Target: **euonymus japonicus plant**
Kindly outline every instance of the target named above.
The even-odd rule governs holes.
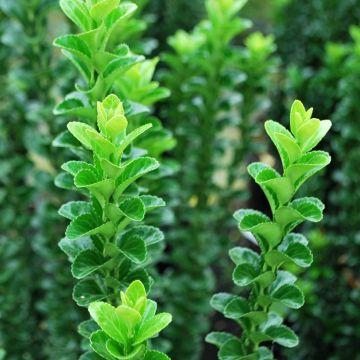
[[[279,311],[279,307],[294,309],[298,309],[305,303],[303,294],[296,284],[297,277],[291,273],[289,265],[295,265],[299,267],[309,267],[313,259],[307,240],[302,234],[294,232],[295,228],[305,221],[318,222],[322,219],[324,206],[319,199],[312,197],[293,198],[302,185],[312,176],[330,163],[330,156],[327,152],[313,150],[330,129],[332,123],[328,120],[321,121],[312,117],[312,109],[306,110],[300,101],[294,101],[290,116],[290,131],[278,123],[270,120],[265,123],[266,131],[276,147],[282,162],[283,170],[281,174],[268,165],[261,163],[254,163],[248,166],[248,172],[263,191],[270,205],[272,216],[269,217],[259,211],[246,209],[235,212],[234,217],[238,222],[240,231],[249,231],[256,239],[260,249],[260,254],[248,248],[237,247],[230,250],[230,256],[236,267],[233,273],[233,282],[238,287],[249,290],[248,298],[227,293],[220,293],[213,296],[210,304],[226,317],[235,321],[243,329],[240,337],[224,332],[213,332],[207,336],[207,341],[219,347],[218,357],[222,360],[229,359],[274,359],[272,351],[263,345],[264,342],[272,342],[287,347],[295,347],[298,343],[298,338],[290,328],[283,324],[283,311]]]
[[[144,150],[150,155],[160,159],[163,153],[173,148],[175,143],[171,133],[163,128],[161,122],[155,117],[150,115],[150,109],[157,102],[169,96],[169,91],[153,80],[154,72],[159,59],[146,60],[143,56],[135,55],[123,41],[128,41],[133,44],[134,37],[139,44],[139,33],[145,24],[139,16],[139,10],[135,4],[118,0],[114,1],[78,1],[61,0],[60,5],[65,13],[80,29],[82,33],[65,35],[56,39],[54,44],[62,49],[64,53],[78,69],[83,79],[76,87],[76,91],[69,94],[54,110],[57,115],[69,117],[76,117],[93,126],[96,121],[96,102],[101,101],[111,93],[117,94],[123,103],[130,129],[131,130],[148,123],[153,125],[140,140],[136,139],[136,147]],[[151,176],[158,181],[146,182],[146,187],[156,187],[158,191],[164,177],[176,171],[176,166],[171,162],[162,160],[160,169]],[[79,150],[72,141],[68,131],[64,131],[54,142],[55,146],[67,147],[77,154]],[[66,175],[61,174],[56,181],[59,186],[67,188]]]
[[[165,205],[161,198],[149,195],[141,195],[141,190],[136,184],[136,180],[159,167],[158,161],[149,156],[132,156],[131,143],[150,128],[150,123],[127,133],[128,122],[125,116],[123,105],[117,96],[109,95],[104,101],[97,103],[97,125],[99,131],[87,124],[80,122],[69,122],[68,127],[69,131],[81,144],[85,153],[82,161],[69,161],[61,167],[73,178],[72,183],[75,188],[85,195],[89,195],[89,201],[75,201],[65,204],[60,208],[59,213],[71,221],[66,230],[66,238],[61,240],[60,246],[72,263],[72,275],[80,281],[75,286],[73,296],[79,306],[89,306],[90,314],[103,331],[98,331],[92,321],[82,323],[79,330],[82,335],[90,337],[90,345],[93,351],[105,359],[163,359],[168,358],[163,354],[147,351],[147,339],[158,333],[171,322],[171,316],[165,313],[155,316],[156,307],[154,302],[146,300],[145,287],[148,291],[152,281],[145,269],[157,252],[164,235],[159,229],[141,223],[147,213]],[[92,352],[83,355],[83,359],[93,359]],[[125,294],[121,295],[121,306],[119,293],[130,285]],[[94,302],[103,299],[106,303]]]
[[[214,291],[215,279],[211,266],[216,262],[218,266],[226,268],[228,259],[223,249],[228,248],[228,225],[227,207],[231,207],[230,201],[243,200],[247,193],[245,182],[238,181],[239,175],[245,173],[243,163],[246,156],[261,148],[251,140],[258,134],[257,120],[263,118],[254,116],[255,110],[264,109],[267,89],[264,85],[273,64],[269,58],[274,49],[273,39],[256,32],[247,37],[244,45],[235,39],[251,27],[251,22],[243,18],[238,14],[247,1],[239,0],[207,0],[205,18],[190,32],[180,30],[168,40],[172,50],[163,57],[169,68],[164,79],[173,94],[162,108],[176,135],[179,144],[172,153],[179,162],[186,160],[186,164],[176,177],[179,190],[175,192],[176,206],[175,226],[167,233],[171,246],[169,275],[165,290],[166,301],[169,311],[180,314],[174,321],[173,326],[166,331],[171,341],[177,344],[173,349],[173,358],[200,359],[204,334],[208,333],[211,310],[208,301]],[[189,334],[187,338],[183,337],[184,333]]]

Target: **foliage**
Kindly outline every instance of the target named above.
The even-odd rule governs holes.
[[[63,222],[59,222],[55,212],[63,197],[53,185],[55,167],[62,159],[51,150],[52,137],[59,131],[59,124],[55,122],[52,115],[53,97],[60,93],[73,74],[68,71],[64,73],[61,61],[52,53],[49,43],[50,22],[57,27],[65,27],[65,22],[58,15],[56,1],[1,1],[1,85],[3,93],[0,106],[0,169],[0,196],[1,200],[0,221],[0,261],[4,266],[0,279],[0,344],[7,352],[6,359],[42,359],[51,356],[60,359],[74,359],[79,345],[71,325],[81,319],[81,313],[76,312],[69,297],[71,293],[72,281],[70,271],[61,270],[65,261],[54,239],[58,238],[63,230]],[[54,84],[55,78],[62,79]]]
[[[326,41],[345,41],[349,39],[348,30],[350,25],[359,23],[360,17],[359,0],[346,0],[342,1],[330,0],[310,0],[305,3],[301,3],[295,0],[286,0],[283,6],[279,6],[275,16],[275,23],[274,30],[280,55],[286,65],[294,63],[302,67],[307,66],[314,68],[321,67]],[[288,15],[293,13],[293,17]]]
[[[126,44],[116,44],[117,34],[127,34],[129,19],[137,8],[134,3],[115,1],[94,1],[90,2],[61,0],[60,4],[64,12],[83,32],[76,35],[67,35],[57,38],[54,42],[78,69],[83,77],[84,84],[76,86],[77,92],[69,94],[55,109],[56,114],[79,117],[83,122],[68,122],[68,131],[59,135],[54,142],[56,146],[69,148],[80,157],[80,161],[70,161],[62,165],[64,172],[58,175],[56,182],[58,186],[66,189],[77,190],[83,195],[89,195],[89,201],[73,201],[63,205],[58,212],[71,221],[66,231],[66,237],[60,241],[60,247],[68,256],[72,264],[72,275],[79,280],[74,289],[73,297],[79,306],[90,306],[91,315],[105,332],[91,335],[95,330],[91,322],[81,323],[79,330],[82,335],[90,338],[91,350],[82,357],[86,359],[96,357],[95,353],[106,359],[125,357],[134,359],[145,357],[146,343],[132,343],[122,343],[103,327],[103,322],[111,321],[114,311],[123,313],[125,325],[118,321],[115,326],[130,326],[127,330],[132,338],[132,329],[138,322],[134,310],[122,305],[115,310],[110,304],[118,305],[118,293],[136,279],[141,280],[148,292],[153,281],[145,267],[158,259],[163,249],[163,234],[158,228],[141,224],[146,213],[166,205],[162,199],[148,194],[147,188],[150,178],[140,184],[135,182],[149,173],[159,169],[159,163],[151,154],[158,158],[167,150],[175,146],[171,134],[163,129],[158,119],[150,117],[148,106],[169,95],[167,91],[151,80],[158,60],[144,61],[144,56],[134,55]],[[104,299],[108,304],[105,318],[97,313],[105,306],[91,303]],[[158,331],[151,333],[149,338],[162,329],[161,318],[149,319]],[[165,167],[154,177],[161,180]],[[121,346],[106,338],[107,335],[119,342]],[[164,354],[147,355],[163,359]]]
[[[172,50],[164,58],[169,68],[163,78],[173,95],[161,109],[175,133],[178,143],[173,156],[180,162],[186,161],[186,165],[176,177],[177,187],[173,191],[175,206],[175,222],[168,234],[171,251],[169,258],[170,267],[165,288],[167,310],[178,314],[171,329],[165,333],[175,345],[172,354],[175,358],[198,359],[201,353],[203,335],[208,330],[210,310],[208,300],[215,287],[214,275],[210,267],[221,255],[221,249],[226,242],[228,198],[242,201],[246,195],[245,184],[239,184],[235,175],[243,172],[243,161],[249,152],[260,146],[251,140],[258,135],[257,122],[267,105],[264,100],[267,89],[267,80],[275,62],[269,59],[274,49],[272,37],[266,37],[259,33],[250,34],[245,41],[245,46],[235,45],[233,40],[251,27],[250,21],[238,17],[238,13],[246,1],[221,1],[207,0],[206,4],[206,18],[190,32],[180,30],[168,40]],[[255,108],[260,109],[255,117]],[[182,337],[184,333],[189,334],[187,338]],[[184,303],[185,296],[189,301]]]
[[[333,359],[340,359],[344,357],[351,357],[356,351],[353,340],[358,334],[358,315],[354,309],[358,307],[360,299],[360,293],[358,281],[359,274],[358,269],[359,260],[358,241],[358,214],[356,205],[359,198],[357,188],[358,178],[356,168],[358,153],[358,125],[354,120],[357,116],[357,99],[359,71],[358,60],[359,62],[358,48],[360,41],[359,28],[351,27],[350,32],[353,42],[344,44],[332,43],[327,44],[323,66],[315,77],[304,80],[310,99],[311,95],[310,90],[314,91],[316,87],[329,98],[328,102],[323,101],[323,112],[333,120],[334,126],[332,140],[329,146],[334,154],[333,159],[333,167],[328,171],[328,175],[321,185],[326,189],[332,189],[327,201],[331,204],[327,219],[325,236],[329,244],[322,252],[320,261],[316,264],[318,270],[308,276],[308,282],[312,283],[314,301],[297,320],[301,330],[300,334],[304,339],[305,346],[296,354],[290,354],[295,358],[315,357],[328,352]],[[310,329],[314,321],[324,330],[316,334]],[[336,290],[332,287],[335,279],[337,285]],[[344,326],[344,323],[355,325],[351,327]],[[343,231],[345,225],[347,231]],[[320,283],[320,287],[314,285]]]
[[[248,168],[248,172],[265,194],[271,208],[272,219],[259,211],[247,209],[235,212],[234,217],[238,222],[240,231],[249,231],[254,235],[260,248],[260,255],[249,248],[239,247],[230,250],[230,257],[236,266],[233,275],[233,282],[240,288],[250,288],[248,299],[228,293],[215,294],[211,301],[212,306],[226,317],[235,321],[242,328],[243,332],[240,338],[225,332],[213,332],[207,336],[207,341],[219,347],[218,359],[236,358],[241,359],[273,359],[273,352],[260,344],[270,341],[289,348],[295,347],[298,343],[298,338],[290,328],[283,324],[283,317],[277,309],[279,305],[284,308],[298,309],[304,305],[304,295],[296,283],[296,278],[288,264],[303,268],[309,267],[314,260],[305,237],[292,231],[304,221],[318,222],[322,219],[324,206],[319,199],[311,197],[293,198],[303,184],[311,177],[330,163],[330,155],[322,151],[312,151],[327,133],[332,123],[328,120],[321,121],[312,117],[312,109],[306,110],[300,101],[294,101],[290,115],[290,124],[291,132],[278,123],[270,120],[265,123],[265,128],[280,156],[283,169],[282,175],[265,163],[252,163]]]
[[[139,280],[132,282],[126,291],[121,293],[121,304],[116,308],[109,304],[104,302],[94,302],[90,304],[89,311],[92,317],[101,329],[94,332],[90,335],[91,346],[105,359],[122,359],[125,353],[127,359],[162,360],[170,360],[165,354],[153,350],[149,350],[147,346],[147,340],[156,335],[171,322],[171,314],[165,313],[155,314],[157,306],[156,302],[147,299],[146,291],[143,285]]]

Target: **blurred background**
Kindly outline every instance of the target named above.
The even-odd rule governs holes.
[[[288,322],[299,335],[301,344],[293,350],[275,349],[278,359],[360,360],[360,101],[360,0],[249,0],[238,16],[241,29],[226,42],[204,37],[201,30],[207,26],[202,20],[210,16],[205,7],[205,0],[136,0],[139,8],[126,41],[134,51],[161,59],[154,77],[173,94],[154,106],[153,111],[177,139],[177,146],[165,156],[181,166],[176,175],[167,177],[160,187],[170,207],[158,220],[167,236],[167,251],[158,266],[157,286],[153,291],[162,307],[173,314],[174,320],[160,345],[176,360],[216,360],[216,349],[204,343],[204,335],[211,330],[232,329],[232,325],[213,313],[208,301],[215,291],[231,290],[231,267],[227,255],[228,250],[235,245],[257,247],[238,232],[231,213],[239,207],[248,207],[268,211],[265,199],[246,174],[246,165],[257,159],[276,165],[273,146],[263,132],[263,122],[270,118],[288,125],[289,106],[296,97],[313,109],[316,118],[333,120],[333,129],[323,146],[333,157],[331,167],[307,185],[306,192],[321,198],[326,205],[325,219],[320,226],[302,228],[309,240],[315,260],[311,268],[301,274],[299,284],[307,296],[303,309],[289,313]],[[66,225],[57,213],[58,207],[72,195],[54,186],[54,180],[67,154],[51,145],[55,136],[65,128],[68,118],[53,116],[53,107],[71,90],[78,75],[52,43],[55,37],[73,30],[55,0],[0,0],[0,317],[0,359],[19,360],[76,360],[81,352],[81,340],[76,325],[87,317],[86,310],[76,306],[71,297],[73,283],[67,258],[56,245],[63,235]],[[219,48],[207,46],[215,41]]]

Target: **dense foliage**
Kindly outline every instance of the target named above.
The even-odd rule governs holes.
[[[226,317],[235,321],[243,330],[240,338],[225,332],[213,332],[207,336],[207,341],[219,347],[219,359],[237,358],[242,359],[274,359],[271,350],[259,345],[270,341],[290,348],[298,345],[298,338],[290,328],[283,324],[283,314],[277,310],[280,304],[283,308],[298,309],[304,305],[304,295],[296,283],[297,278],[291,271],[289,264],[301,267],[309,267],[313,259],[306,237],[292,231],[304,221],[318,222],[322,219],[324,206],[318,198],[309,197],[293,198],[303,184],[312,176],[330,163],[330,155],[322,151],[312,151],[327,133],[332,123],[328,120],[321,121],[312,117],[312,109],[306,110],[300,101],[295,101],[291,109],[290,120],[291,133],[280,124],[271,120],[265,123],[265,128],[280,156],[283,169],[282,175],[268,165],[258,162],[249,165],[248,172],[265,194],[271,208],[272,219],[259,211],[247,209],[235,211],[234,218],[238,221],[240,230],[252,232],[260,248],[260,254],[248,248],[237,247],[230,250],[230,257],[236,266],[232,278],[236,286],[243,288],[250,288],[248,298],[226,293],[215,294],[211,301],[212,306]]]
[[[220,359],[242,358],[244,353],[258,352],[261,359],[359,359],[357,341],[360,335],[359,210],[360,192],[357,167],[359,155],[358,96],[359,90],[360,0],[253,0],[247,4],[245,0],[133,0],[134,4],[124,0],[61,0],[62,11],[57,0],[0,0],[0,81],[3,95],[0,100],[0,262],[3,266],[0,276],[0,360],[23,360],[128,359],[164,360],[193,359],[215,360],[217,344]],[[319,118],[332,119],[332,136],[323,140],[323,147],[333,155],[331,165],[322,170],[323,176],[310,179],[301,187],[299,195],[313,193],[327,204],[327,214],[321,227],[313,232],[307,221],[301,227],[309,242],[300,234],[277,237],[267,230],[285,220],[277,214],[284,208],[319,221],[322,205],[317,201],[294,200],[275,205],[273,196],[286,194],[286,181],[294,165],[284,164],[284,177],[269,166],[276,166],[276,153],[264,133],[262,124],[269,114],[287,127],[287,112],[296,97],[308,107],[314,107]],[[291,133],[272,121],[265,126],[274,143],[287,142],[280,154],[284,161],[298,152],[291,142],[301,143],[315,135],[317,123],[297,101],[291,115]],[[242,230],[248,229],[256,235],[257,243],[250,232],[236,231],[229,215],[236,209],[249,207],[264,212],[239,210],[235,216]],[[297,111],[312,130],[300,136],[293,125],[299,120]],[[269,165],[252,164],[248,169],[256,181],[249,181],[246,171],[249,162],[258,160]],[[259,234],[263,229],[273,242],[270,246]],[[209,335],[206,347],[204,337],[211,328],[220,333]],[[303,304],[302,292],[307,300],[300,311],[288,310]],[[281,185],[269,194],[269,187],[278,181]],[[231,259],[236,264],[233,284]],[[256,219],[267,221],[251,228]],[[257,186],[263,187],[271,206]],[[265,37],[259,30],[274,34]],[[160,57],[144,59],[154,53]]]
[[[56,25],[61,27],[66,25],[63,19],[59,17],[57,1],[25,1],[17,2],[1,1],[1,84],[3,95],[1,99],[0,142],[0,203],[0,261],[3,265],[0,280],[0,347],[4,347],[7,352],[6,359],[37,359],[54,356],[58,359],[75,359],[79,343],[71,324],[81,319],[81,312],[75,311],[75,307],[70,300],[72,283],[70,272],[65,266],[66,262],[55,240],[63,231],[64,222],[59,221],[56,211],[63,197],[53,184],[56,166],[63,160],[51,147],[52,138],[59,130],[61,124],[55,122],[52,115],[53,99],[66,87],[72,74],[52,52],[49,34],[52,30],[48,23],[56,19]]]
[[[309,183],[309,187],[324,197],[329,206],[323,234],[317,234],[313,237],[322,244],[317,250],[317,261],[311,271],[305,277],[304,289],[309,293],[310,300],[299,314],[291,314],[302,341],[302,348],[287,352],[286,356],[296,359],[327,357],[333,359],[351,358],[357,351],[354,340],[359,334],[358,322],[359,316],[355,309],[359,306],[360,293],[358,277],[359,260],[357,236],[358,212],[354,210],[358,201],[357,190],[357,174],[355,160],[357,153],[357,113],[356,109],[358,66],[358,29],[349,25],[360,23],[359,0],[350,0],[338,2],[325,0],[311,1],[302,4],[290,0],[280,10],[275,18],[274,29],[277,39],[278,50],[284,64],[288,66],[282,76],[284,80],[280,95],[276,100],[276,108],[280,104],[288,104],[290,99],[294,97],[301,98],[307,106],[315,106],[321,118],[331,118],[334,124],[334,130],[330,142],[326,140],[325,145],[333,154],[332,166],[326,169],[326,175],[319,181]],[[319,331],[313,332],[313,323],[318,324]],[[288,13],[297,14],[289,18]],[[318,16],[311,16],[315,10]]]
[[[179,314],[168,334],[172,343],[176,343],[172,355],[176,358],[198,359],[201,353],[202,339],[209,327],[210,313],[209,298],[215,287],[215,279],[211,267],[221,254],[227,241],[227,213],[230,199],[241,201],[246,195],[246,187],[238,182],[239,174],[243,173],[243,162],[248,154],[260,150],[254,140],[259,133],[257,122],[266,106],[265,95],[273,63],[269,58],[274,50],[272,37],[266,37],[259,33],[254,33],[246,37],[244,46],[234,45],[233,40],[251,27],[251,22],[237,15],[246,2],[241,0],[225,1],[207,0],[206,4],[206,18],[190,32],[180,30],[168,40],[173,51],[166,54],[165,60],[169,68],[164,80],[173,94],[163,107],[163,112],[174,130],[178,145],[174,152],[175,158],[182,163],[186,162],[176,179],[179,189],[176,194],[175,223],[168,233],[171,248],[169,277],[165,289],[169,311]],[[190,338],[183,338],[184,333],[190,334]]]

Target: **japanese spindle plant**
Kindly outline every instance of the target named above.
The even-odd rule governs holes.
[[[114,95],[110,95],[102,102],[98,102],[97,130],[87,124],[79,122],[69,122],[68,127],[69,131],[82,145],[88,156],[83,157],[88,161],[69,161],[61,167],[72,176],[75,188],[89,196],[89,201],[77,201],[64,204],[58,212],[71,221],[66,231],[66,238],[61,240],[60,246],[72,263],[72,275],[80,281],[75,286],[73,296],[79,306],[89,306],[90,314],[103,331],[98,331],[92,322],[82,323],[79,330],[81,334],[89,337],[92,350],[105,359],[164,359],[165,355],[148,351],[147,340],[157,334],[171,322],[171,315],[166,313],[155,315],[156,307],[154,302],[146,300],[145,286],[148,291],[152,281],[144,267],[151,261],[159,243],[163,240],[163,235],[158,228],[140,224],[148,211],[164,206],[164,201],[158,197],[140,194],[140,190],[136,185],[136,180],[159,167],[158,161],[150,157],[132,157],[131,145],[134,140],[151,127],[150,123],[127,133],[128,124],[121,101]],[[119,293],[129,285],[126,295],[121,295],[121,306]],[[87,353],[82,358],[87,359],[94,355]],[[95,302],[101,300],[106,302]]]
[[[172,153],[179,162],[187,161],[175,180],[179,189],[175,194],[175,225],[169,231],[167,237],[171,246],[169,260],[168,283],[165,289],[166,305],[171,313],[181,314],[174,319],[174,325],[165,332],[171,342],[176,344],[173,349],[172,357],[182,359],[200,359],[205,335],[209,330],[211,311],[208,301],[214,291],[216,281],[211,265],[226,267],[228,259],[223,250],[228,242],[228,219],[227,212],[230,201],[240,202],[247,195],[246,184],[238,181],[240,175],[245,173],[244,162],[247,155],[262,147],[253,146],[253,139],[259,135],[257,122],[261,119],[267,92],[267,81],[273,65],[270,57],[274,49],[273,39],[256,32],[247,36],[244,45],[238,40],[251,26],[251,22],[239,14],[246,2],[242,0],[207,0],[205,18],[189,32],[180,29],[168,40],[171,50],[164,58],[169,68],[164,79],[172,94],[162,108],[176,135],[178,145]],[[190,335],[185,338],[184,333]]]
[[[236,266],[233,275],[233,282],[240,288],[249,290],[248,298],[227,293],[220,293],[213,296],[210,304],[226,317],[235,320],[242,330],[240,337],[224,332],[212,332],[207,337],[207,341],[219,347],[218,359],[258,359],[267,360],[274,359],[272,351],[263,345],[264,342],[272,342],[287,347],[295,347],[298,343],[298,337],[290,328],[283,324],[283,315],[286,311],[279,311],[279,307],[294,309],[299,309],[304,303],[303,293],[296,284],[297,277],[291,273],[289,265],[295,265],[299,267],[309,267],[314,259],[303,234],[293,232],[303,221],[319,222],[323,216],[324,205],[319,199],[311,197],[293,198],[302,185],[312,176],[330,163],[330,156],[327,152],[313,150],[330,129],[332,123],[328,120],[321,121],[312,117],[312,109],[306,110],[300,101],[295,101],[291,109],[290,120],[291,132],[278,123],[271,120],[265,123],[266,131],[276,147],[281,159],[283,170],[281,174],[271,167],[262,163],[249,164],[248,172],[263,191],[269,203],[272,214],[271,218],[258,211],[246,209],[235,212],[234,217],[238,221],[240,230],[251,232],[256,239],[260,249],[260,254],[248,248],[237,247],[230,250],[230,257]]]

